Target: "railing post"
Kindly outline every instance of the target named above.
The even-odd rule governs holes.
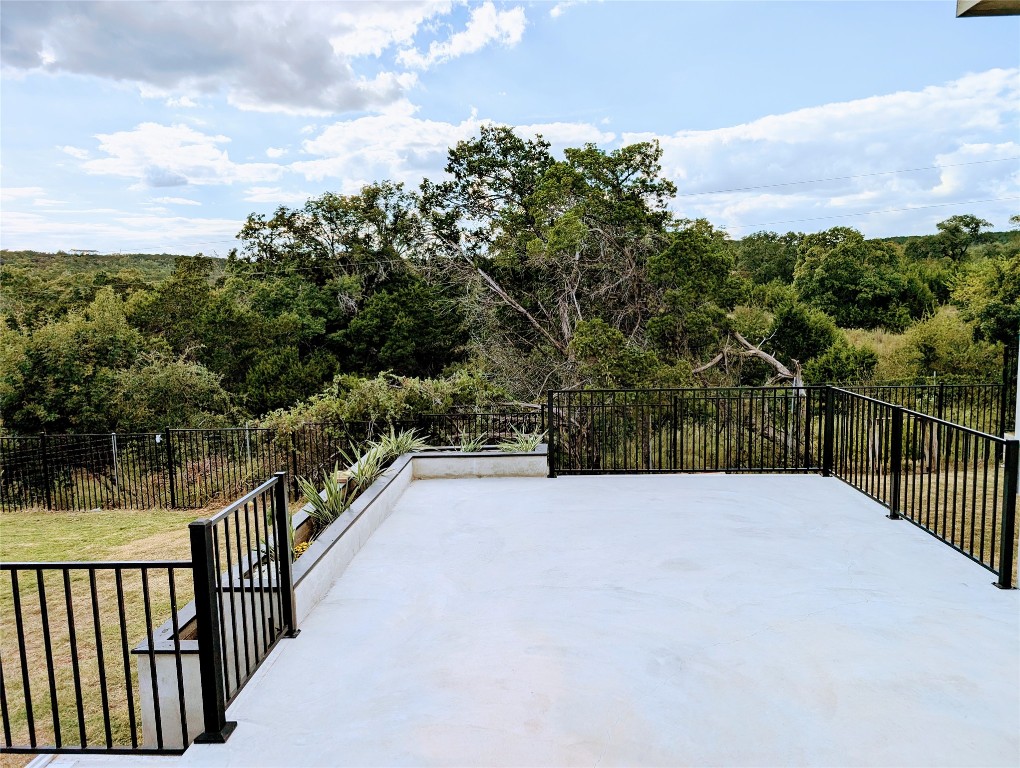
[[[282,606],[282,619],[286,625],[283,637],[294,638],[300,633],[297,623],[292,567],[293,551],[291,543],[291,523],[288,506],[288,484],[286,472],[278,472],[273,475],[278,479],[274,489],[274,503],[273,507],[276,545],[275,549],[279,563],[280,582],[279,587]]]
[[[47,436],[44,431],[40,436],[41,455],[43,472],[45,505],[47,510],[52,510],[52,502],[49,461],[47,446]]]
[[[548,478],[556,478],[556,468],[555,457],[557,430],[553,409],[553,390],[549,389],[547,393],[548,431],[547,457],[548,467]]]
[[[822,475],[826,477],[832,475],[833,465],[834,418],[834,388],[830,385],[825,385],[825,407],[823,435]]]
[[[296,443],[296,430],[290,430],[290,448],[291,470],[290,475],[293,493],[295,500],[299,498],[300,494],[300,490],[298,482],[298,463]],[[322,429],[318,433],[322,435]]]
[[[944,418],[945,390],[945,386],[944,382],[940,382],[938,386],[937,403],[937,416],[940,420]]]
[[[902,447],[904,412],[901,407],[893,406],[892,411],[890,458],[891,483],[888,518],[895,520],[900,519],[900,497],[902,478]]]
[[[999,544],[1000,548],[999,565],[999,576],[994,585],[1002,589],[1012,589],[1012,574],[1014,563],[1014,542],[1016,523],[1018,468],[1020,468],[1020,441],[1014,440],[1006,441],[1005,450],[1005,475],[1003,487],[1004,497],[1004,505],[1000,525]]]
[[[168,426],[164,431],[163,438],[165,444],[169,498],[169,504],[170,508],[177,508],[176,483],[173,451],[171,441],[171,431]]]
[[[226,705],[222,649],[220,643],[220,621],[217,603],[217,581],[219,577],[215,565],[212,526],[208,520],[198,520],[189,525],[200,671],[204,731],[194,739],[196,743],[225,743],[238,723],[226,720]]]

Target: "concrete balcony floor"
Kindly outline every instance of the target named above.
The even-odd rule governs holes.
[[[1020,593],[994,589],[993,575],[905,521],[889,521],[882,508],[839,481],[815,476],[655,476],[417,480],[304,624],[299,638],[284,640],[227,712],[239,727],[226,745],[192,746],[182,758],[57,757],[51,765],[301,766],[322,765],[594,766],[677,765],[939,765],[1020,765]]]

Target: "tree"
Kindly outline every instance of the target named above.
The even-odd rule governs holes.
[[[461,350],[467,339],[463,317],[457,305],[419,279],[403,285],[376,292],[370,297],[340,336],[347,369],[368,375],[389,371],[403,376],[415,375],[434,376],[461,357]]]
[[[123,303],[110,288],[102,288],[84,312],[72,312],[64,319],[47,324],[26,335],[9,332],[3,340],[9,347],[0,359],[4,367],[0,373],[0,415],[8,428],[21,432],[53,431],[103,432],[113,428],[109,405],[113,401],[119,371],[132,365],[143,347],[143,336],[128,324]]]
[[[156,353],[143,355],[131,368],[119,371],[116,376],[111,406],[114,417],[114,428],[121,431],[154,432],[168,427],[177,428],[227,426],[235,422],[230,396],[221,386],[219,377],[200,364],[181,358],[174,358]]]
[[[1020,333],[1020,247],[1014,246],[1007,254],[986,261],[972,268],[959,279],[953,291],[953,301],[960,308],[963,318],[974,323],[975,335],[980,339],[1015,344]]]
[[[930,293],[918,279],[904,274],[898,249],[895,244],[882,241],[867,241],[856,229],[837,227],[826,231],[805,236],[802,242],[794,284],[801,298],[827,313],[843,328],[886,328],[890,330],[903,330],[912,318],[920,317],[933,300]]]
[[[736,253],[737,267],[745,273],[749,279],[756,283],[767,283],[772,281],[793,282],[799,247],[804,235],[800,233],[789,232],[783,235],[773,232],[763,231],[746,236],[739,243]]]
[[[524,140],[507,127],[483,127],[478,137],[451,148],[446,169],[451,178],[443,183],[423,182],[420,207],[432,275],[439,271],[466,296],[475,349],[506,385],[522,388],[520,362],[530,360],[534,367],[523,376],[540,384],[555,372],[559,381],[569,381],[573,360],[570,345],[579,323],[600,318],[629,340],[639,338],[655,303],[646,269],[647,259],[666,245],[669,214],[665,206],[676,189],[660,175],[660,149],[655,143],[638,144],[607,152],[592,145],[565,151],[563,160],[554,160],[544,139]]]

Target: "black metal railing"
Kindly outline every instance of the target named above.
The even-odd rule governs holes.
[[[1013,429],[1014,411],[1014,400],[1003,384],[935,384],[931,385],[866,385],[841,387],[842,389],[896,405],[985,433],[1001,437]]]
[[[287,475],[281,471],[210,518],[189,525],[191,561],[167,561],[0,564],[0,571],[9,574],[0,591],[0,702],[4,749],[14,752],[139,752],[180,753],[192,742],[224,742],[235,724],[226,721],[226,709],[281,638],[297,636]]]
[[[5,749],[15,752],[168,751],[165,743],[188,744],[180,631],[174,634],[169,696],[175,703],[172,711],[155,711],[154,733],[146,744],[142,731],[143,714],[139,693],[139,671],[131,662],[131,645],[142,634],[150,646],[154,643],[154,626],[165,614],[175,617],[192,595],[192,566],[188,561],[134,561],[130,562],[1,563],[0,570],[6,577],[0,599],[0,705]],[[159,694],[155,667],[150,671]]]
[[[407,420],[364,422],[308,423],[287,431],[248,427],[221,429],[168,429],[158,433],[120,433],[0,437],[0,511],[37,507],[53,510],[88,510],[106,508],[199,508],[243,494],[255,481],[278,471],[290,472],[292,500],[299,496],[296,480],[301,475],[319,484],[331,467],[390,429],[418,429],[434,446],[460,442],[462,436],[481,436],[496,442],[513,436],[513,428],[529,432],[544,429],[544,417],[538,409],[517,408],[484,411],[460,410],[446,414],[426,414]]]
[[[226,709],[282,637],[298,635],[293,589],[291,532],[286,473],[281,472],[209,519],[193,522],[189,527],[195,574],[195,607],[202,679],[204,732],[195,740],[201,742],[223,742],[235,725],[225,720]]]
[[[773,388],[745,388],[552,391],[548,393],[550,474],[654,473],[659,472],[815,472],[821,467],[823,414],[825,387]]]
[[[887,507],[891,518],[909,520],[996,574],[998,587],[1008,588],[1015,583],[1017,473],[1018,469],[1018,443],[853,392],[833,388],[831,403],[833,447],[831,473]]]

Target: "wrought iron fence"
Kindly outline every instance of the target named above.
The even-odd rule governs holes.
[[[578,390],[549,392],[547,407],[550,417],[549,456],[551,474],[653,473],[658,472],[815,472],[821,467],[824,388],[757,388],[709,388],[633,390]]]
[[[1018,468],[1018,443],[853,392],[833,388],[831,410],[833,445],[831,463],[826,467],[830,472],[888,508],[892,519],[905,518],[998,575],[997,585],[1008,589],[1015,581],[1017,472]]]
[[[192,742],[223,742],[235,726],[226,720],[226,708],[281,638],[298,634],[294,600],[286,474],[280,472],[209,519],[190,524],[191,561],[0,563],[0,573],[10,574],[0,587],[0,702],[4,749],[13,752],[137,752],[180,753]]]
[[[988,434],[1001,437],[1013,429],[1014,411],[1014,401],[1003,384],[936,384],[932,385],[866,385],[841,387],[842,389],[915,411]]]
[[[298,498],[297,477],[304,476],[319,484],[325,472],[389,429],[417,429],[435,446],[459,442],[462,436],[484,436],[493,442],[512,437],[514,429],[530,432],[543,429],[544,417],[537,409],[517,408],[481,412],[463,410],[398,421],[307,423],[289,432],[251,427],[216,429],[170,429],[157,433],[120,433],[0,437],[0,512],[36,506],[54,510],[86,510],[108,508],[199,508],[240,495],[258,479],[285,470],[292,478],[291,499]]]
[[[155,712],[149,744],[144,741],[142,705],[138,678],[147,674],[159,685],[154,671],[132,665],[131,643],[143,635],[151,647],[156,623],[168,613],[176,620],[180,608],[192,598],[192,566],[188,561],[136,561],[97,563],[2,563],[0,569],[6,576],[0,595],[0,700],[5,750],[17,752],[168,751],[167,743],[188,744],[180,631],[173,634],[169,677],[164,676],[164,692],[156,700],[173,701],[172,706]]]

